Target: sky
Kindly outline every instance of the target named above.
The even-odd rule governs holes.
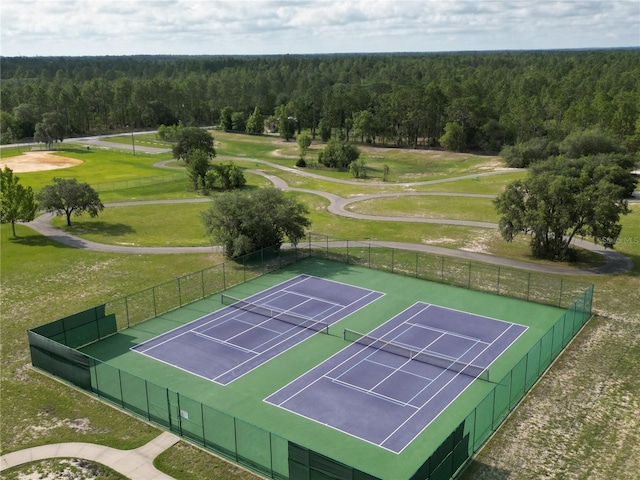
[[[282,0],[1,0],[0,5],[0,56],[88,56],[153,54],[190,55],[236,55],[471,51],[640,47],[640,0],[379,0]]]

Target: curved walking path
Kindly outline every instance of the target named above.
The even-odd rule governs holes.
[[[172,433],[164,432],[148,443],[136,449],[130,450],[121,450],[97,444],[75,442],[46,445],[25,449],[7,454],[0,457],[0,472],[30,462],[54,458],[75,458],[84,459],[102,464],[133,480],[174,480],[172,477],[156,469],[153,464],[153,460],[161,453],[177,443],[181,439]]]
[[[604,257],[604,264],[596,267],[585,268],[540,264],[503,258],[485,254],[445,248],[431,245],[396,242],[383,242],[367,241],[368,244],[392,248],[417,251],[446,256],[451,256],[498,265],[546,273],[569,275],[593,274],[597,275],[622,273],[633,268],[633,262],[625,255],[584,240],[575,239],[573,243],[582,248],[595,252]],[[282,178],[256,170],[247,171],[267,178],[278,189],[302,192],[325,197],[329,202],[328,211],[333,214],[355,219],[416,223],[424,223],[498,229],[497,223],[462,220],[367,215],[349,211],[346,207],[352,203],[379,198],[427,196],[455,196],[485,198],[493,198],[493,195],[433,192],[402,192],[369,194],[348,198],[344,198],[328,192],[290,187]],[[60,243],[76,248],[112,253],[139,254],[211,253],[222,251],[220,246],[196,247],[142,247],[102,244],[71,235],[51,225],[53,214],[47,213],[26,224],[36,231]],[[154,204],[210,202],[208,198],[194,199],[143,201],[107,204],[106,207],[116,207]],[[262,160],[242,158],[302,175],[330,181],[338,181],[310,172],[303,172]],[[479,175],[469,175],[460,177],[402,184],[406,186],[442,183],[469,178],[475,178]],[[358,181],[340,180],[340,183],[363,185]],[[167,161],[156,164],[162,168],[176,168],[167,166]],[[503,172],[487,172],[487,176]]]

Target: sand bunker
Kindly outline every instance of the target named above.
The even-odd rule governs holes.
[[[31,151],[18,156],[4,158],[0,159],[0,169],[8,167],[15,173],[21,173],[68,168],[83,163],[79,160],[55,155],[50,151]]]

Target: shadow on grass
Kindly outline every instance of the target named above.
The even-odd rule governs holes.
[[[48,237],[37,234],[32,235],[19,235],[15,237],[10,237],[9,242],[20,245],[24,246],[33,247],[46,247],[51,246],[61,248],[75,248],[71,246],[63,244],[53,240]]]
[[[75,236],[92,235],[100,235],[114,237],[127,235],[135,233],[135,229],[128,225],[120,223],[112,223],[101,221],[92,221],[90,222],[72,222],[72,226],[65,226],[60,228],[67,233]]]
[[[494,480],[508,480],[511,476],[513,472],[497,467],[489,465],[475,459],[474,459],[462,473],[457,477],[461,480],[471,480],[477,478],[484,478]]]

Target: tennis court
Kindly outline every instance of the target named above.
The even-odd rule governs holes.
[[[131,348],[135,351],[225,386],[276,356],[318,333],[328,334],[329,326],[337,322],[380,297],[382,293],[308,275],[300,275],[245,299],[238,299],[225,294],[221,296],[222,302],[230,305]]]
[[[417,436],[469,386],[475,381],[490,381],[487,368],[527,330],[525,326],[429,304],[418,302],[368,334],[362,334],[345,328],[343,337],[352,343],[338,353],[267,398],[267,402],[399,454]]]

